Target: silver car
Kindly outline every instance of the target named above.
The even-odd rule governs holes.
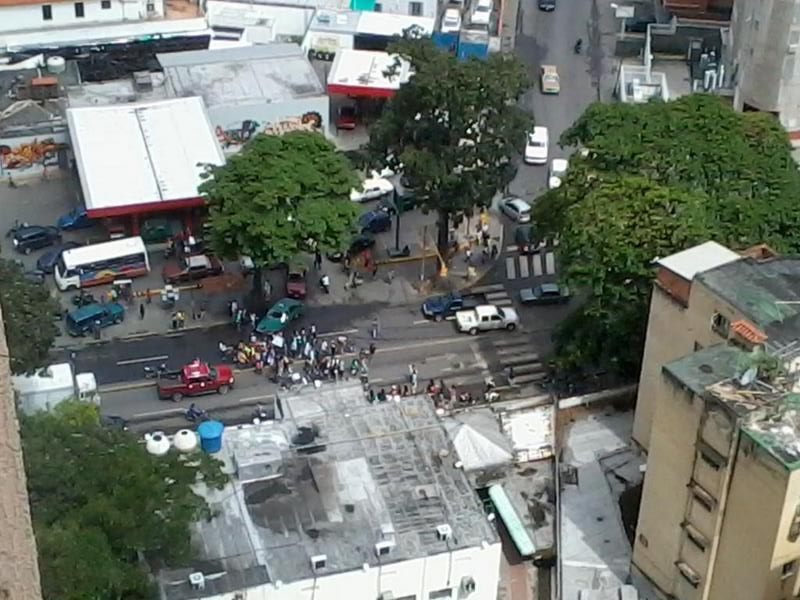
[[[502,200],[500,204],[501,211],[509,218],[513,221],[522,224],[530,222],[531,218],[531,207],[528,203],[517,197],[507,197]]]

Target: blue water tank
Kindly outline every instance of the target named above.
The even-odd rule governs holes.
[[[200,437],[201,448],[208,453],[218,453],[221,449],[224,425],[217,421],[205,421],[199,425],[197,431]]]

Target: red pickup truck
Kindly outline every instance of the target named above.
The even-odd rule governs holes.
[[[234,384],[234,378],[232,368],[223,365],[211,366],[197,360],[177,371],[164,374],[159,378],[157,385],[158,394],[161,399],[170,399],[174,401],[180,401],[183,397],[214,393],[226,394]]]

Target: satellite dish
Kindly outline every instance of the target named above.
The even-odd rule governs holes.
[[[740,385],[745,386],[749,385],[754,382],[758,374],[758,368],[755,366],[753,366],[748,369],[739,377],[739,381]]]

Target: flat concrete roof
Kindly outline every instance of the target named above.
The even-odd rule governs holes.
[[[324,95],[324,88],[304,52],[299,46],[292,44],[268,44],[262,45],[158,54],[157,59],[163,68],[172,97],[200,96],[208,108],[246,104],[271,103]]]
[[[198,562],[189,569],[162,572],[159,577],[165,598],[184,600],[217,595],[245,587],[278,580],[286,583],[335,573],[362,569],[365,564],[375,567],[397,562],[495,542],[499,540],[463,470],[455,468],[455,452],[428,398],[420,396],[370,406],[359,384],[326,384],[320,388],[282,399],[284,421],[225,430],[222,453],[217,454],[233,477],[224,490],[201,490],[218,514],[210,520],[195,523],[193,537],[199,553]],[[205,591],[191,590],[187,577],[190,572],[199,570],[207,576]],[[448,543],[437,538],[436,526],[448,523],[454,534]],[[374,544],[387,540],[395,542],[387,555],[377,558]],[[326,567],[317,573],[312,569],[311,556],[326,555]]]
[[[123,215],[144,210],[164,210],[180,207],[178,203],[198,200],[198,189],[205,164],[222,165],[224,157],[200,97],[190,97],[148,103],[67,109],[67,117],[71,140],[87,210],[91,216],[102,217]]]
[[[715,241],[708,241],[698,245],[656,260],[656,264],[669,270],[688,281],[692,281],[697,274],[733,261],[740,259],[740,255]]]
[[[401,58],[397,73],[389,76],[385,73],[394,66],[398,57],[385,52],[345,49],[339,49],[336,54],[327,79],[328,92],[356,96],[364,96],[387,97],[391,96],[399,89],[401,84],[406,83],[410,77],[411,65]]]

